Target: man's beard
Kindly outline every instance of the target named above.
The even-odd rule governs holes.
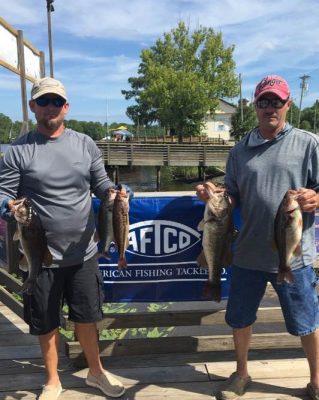
[[[44,118],[40,120],[37,121],[39,125],[40,124],[44,126],[44,127],[50,131],[55,131],[63,125],[63,118],[59,117],[52,119],[48,119]]]

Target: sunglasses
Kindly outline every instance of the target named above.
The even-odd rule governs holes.
[[[57,108],[61,108],[66,102],[66,100],[61,97],[52,97],[54,98],[42,96],[36,99],[35,100],[36,104],[41,107],[46,107],[50,104]]]
[[[273,108],[277,109],[281,109],[287,103],[288,99],[284,100],[279,99],[279,98],[272,99],[262,98],[264,99],[257,100],[256,103],[257,108],[264,109],[265,109],[270,106]]]

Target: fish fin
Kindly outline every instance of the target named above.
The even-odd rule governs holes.
[[[203,231],[205,223],[204,219],[203,218],[199,223],[197,227],[198,232],[199,231]]]
[[[203,249],[200,254],[198,256],[196,262],[197,260],[197,265],[202,268],[206,268],[207,270],[208,266],[208,265]]]
[[[33,279],[27,278],[25,282],[24,282],[20,291],[21,295],[23,293],[30,295],[33,293],[34,283],[35,285],[35,279]]]
[[[118,268],[121,269],[127,268],[127,262],[125,257],[120,257],[118,261]]]
[[[13,241],[17,241],[20,240],[20,235],[18,229],[17,229],[14,234],[13,237]]]
[[[21,254],[21,256],[19,260],[19,269],[24,272],[28,272],[29,269],[27,260],[24,254]]]
[[[109,253],[107,252],[99,252],[96,254],[96,258],[98,259],[102,257],[108,260],[111,260],[111,257]]]
[[[282,284],[283,282],[290,283],[290,284],[294,282],[294,278],[292,274],[291,270],[287,270],[289,271],[279,271],[277,277],[277,284]]]
[[[53,262],[53,258],[51,253],[47,247],[45,254],[44,253],[43,264],[47,267],[49,267]]]
[[[300,256],[302,255],[302,251],[301,246],[302,245],[298,244],[295,249],[293,253],[294,256]]]

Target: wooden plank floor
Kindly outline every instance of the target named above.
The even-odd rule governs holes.
[[[235,365],[233,352],[201,352],[202,353],[154,355],[128,357],[112,357],[103,360],[106,368],[120,378],[128,389],[122,400],[154,400],[158,399],[181,400],[198,400],[213,399],[216,392],[224,380],[233,370]],[[45,373],[37,339],[29,335],[27,327],[21,319],[8,308],[0,302],[0,400],[36,400],[45,378]],[[252,351],[250,355],[250,372],[254,381],[243,399],[282,400],[307,399],[305,388],[308,381],[308,366],[301,349],[284,349],[278,351],[264,350]],[[76,370],[71,362],[61,353],[59,366],[61,379],[64,390],[61,396],[61,400],[91,400],[106,399],[96,389],[87,387],[84,380],[88,369]]]

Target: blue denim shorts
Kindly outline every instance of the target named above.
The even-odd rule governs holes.
[[[316,287],[319,283],[319,279],[311,265],[293,271],[294,283],[288,283],[276,284],[277,274],[247,269],[234,266],[232,268],[230,290],[225,319],[228,325],[234,328],[244,328],[253,324],[257,318],[257,311],[266,289],[267,283],[271,283],[278,296],[282,310],[287,330],[291,334],[297,336],[302,336],[307,335],[315,331],[319,326],[319,303]]]

